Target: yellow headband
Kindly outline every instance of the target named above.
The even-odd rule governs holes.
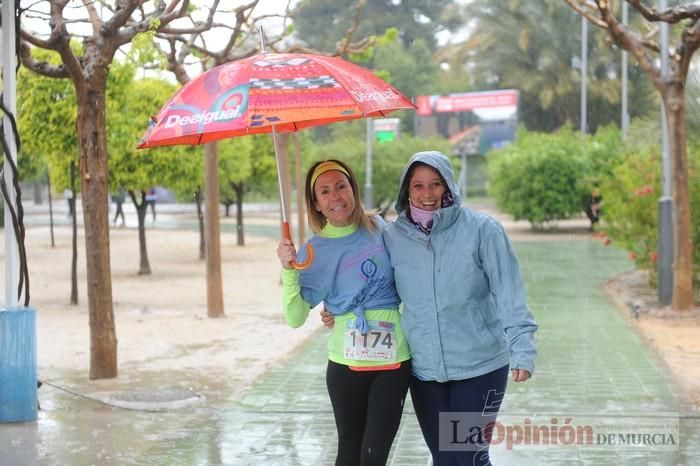
[[[347,176],[350,181],[351,176],[343,166],[338,163],[334,161],[325,161],[317,165],[312,174],[310,185],[312,194],[318,177],[322,174],[334,170],[339,171]]]

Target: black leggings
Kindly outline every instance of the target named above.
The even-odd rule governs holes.
[[[359,466],[382,465],[386,463],[393,440],[398,430],[411,373],[411,361],[403,361],[399,369],[378,371],[353,371],[348,366],[329,361],[326,374],[326,382],[333,409],[338,435],[338,451],[335,466]]]

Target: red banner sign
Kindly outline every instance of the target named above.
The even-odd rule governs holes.
[[[444,96],[435,95],[431,96],[418,96],[416,100],[418,115],[431,115],[432,113],[451,112],[461,112],[485,108],[504,107],[516,107],[518,100],[518,90],[503,90],[501,91],[491,91],[467,93],[455,94]]]

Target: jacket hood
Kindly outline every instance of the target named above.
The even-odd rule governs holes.
[[[400,180],[399,194],[394,208],[399,215],[408,209],[408,181],[406,178],[411,166],[419,162],[423,163],[437,170],[446,182],[447,186],[453,197],[455,205],[461,205],[461,199],[458,186],[455,180],[454,172],[450,161],[447,156],[437,151],[424,151],[414,154],[404,168]]]

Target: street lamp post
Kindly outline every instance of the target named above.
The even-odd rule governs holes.
[[[364,207],[369,210],[374,209],[372,181],[372,147],[374,135],[373,126],[373,118],[366,118],[366,154],[365,169],[366,167],[365,175],[364,198]]]
[[[622,86],[621,91],[621,125],[623,137],[626,139],[628,133],[629,127],[628,100],[628,52],[623,49],[622,52],[621,75],[621,82]],[[625,28],[628,24],[628,4],[624,1],[622,4],[622,21]]]
[[[588,21],[583,15],[581,18],[582,22],[581,27],[581,110],[580,108],[581,113],[580,117],[581,130],[582,134],[587,132],[587,62],[588,46],[587,42],[588,36]]]
[[[658,240],[658,283],[657,296],[660,304],[667,305],[672,301],[673,284],[674,228],[671,177],[672,170],[669,146],[669,137],[666,111],[663,98],[661,104],[662,152],[662,164],[663,196],[659,199],[658,212],[659,223]],[[665,82],[668,77],[669,35],[669,23],[662,22],[660,26],[661,49],[660,53],[662,78]],[[667,9],[667,0],[660,0],[659,7],[661,11]]]
[[[15,137],[10,120],[7,116],[3,116],[3,133],[8,145],[8,153],[4,162],[3,174],[5,183],[11,193],[5,201],[8,205],[6,206],[4,219],[5,255],[5,303],[8,308],[18,306],[18,294],[19,272],[17,265],[19,261],[19,254],[16,235],[12,223],[12,219],[9,213],[9,208],[16,209],[15,201],[12,195],[13,175],[8,159],[12,160],[16,163],[17,157]],[[2,5],[2,57],[3,105],[12,115],[16,115],[15,34],[15,14],[13,1],[4,1]]]
[[[10,116],[16,114],[16,43],[15,30],[16,9],[19,2],[4,0],[2,4],[2,65],[3,137],[5,142],[4,167],[3,175],[8,191],[5,207],[4,227],[5,245],[5,307],[0,309],[0,423],[9,423],[37,421],[36,311],[28,306],[19,306],[20,259],[18,238],[15,232],[11,211],[17,212],[19,195],[14,186],[16,175],[10,166],[17,163],[17,142]],[[25,281],[25,299],[28,304],[28,288]],[[27,458],[33,464],[36,458]]]

